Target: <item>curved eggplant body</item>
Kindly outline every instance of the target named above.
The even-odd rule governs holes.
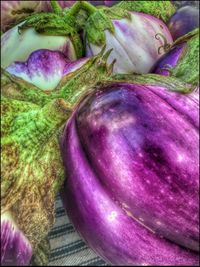
[[[166,41],[170,45],[172,42],[171,34],[165,24],[160,20],[150,15],[142,13],[136,12],[131,12],[131,20],[125,19],[116,20],[112,20],[114,27],[114,34],[107,30],[105,30],[106,46],[107,51],[112,48],[114,49],[109,58],[108,63],[115,59],[117,60],[114,66],[114,73],[148,73],[153,65],[160,57],[165,52],[164,47]],[[86,55],[90,56],[98,54],[101,50],[103,45],[99,47],[97,44],[91,43],[87,40],[87,45]]]
[[[156,86],[116,83],[99,90],[84,99],[66,126],[61,145],[67,178],[62,191],[64,205],[77,230],[95,251],[110,263],[120,265],[198,265],[198,244],[199,240],[198,217],[199,204],[198,197],[199,192],[198,169],[199,160],[198,149],[198,131],[199,127],[198,112],[198,101],[192,94],[188,96],[170,92],[164,88]]]
[[[26,61],[32,52],[41,49],[48,49],[54,51],[59,51],[63,53],[68,59],[73,60],[77,59],[74,47],[69,37],[65,36],[57,36],[45,35],[37,33],[34,28],[30,28],[19,34],[18,27],[24,23],[21,23],[11,29],[3,34],[1,38],[1,68],[7,68],[11,64],[17,61]]]
[[[80,68],[88,59],[86,58],[80,58],[82,59],[72,61],[66,58],[62,52],[58,51],[53,51],[46,49],[41,49],[35,51],[31,53],[26,61],[22,62],[15,62],[8,66],[6,69],[9,73],[18,77],[33,84],[39,88],[46,91],[55,89],[56,87],[64,76]]]

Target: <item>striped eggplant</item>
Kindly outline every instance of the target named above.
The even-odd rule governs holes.
[[[161,57],[172,42],[172,37],[167,27],[163,21],[149,14],[134,11],[130,12],[125,9],[118,7],[117,5],[110,8],[99,9],[92,7],[87,2],[87,5],[83,3],[82,5],[89,9],[91,14],[87,20],[84,26],[86,47],[86,56],[96,55],[102,48],[102,46],[106,44],[106,49],[114,48],[109,60],[117,59],[114,68],[114,73],[148,73],[151,68],[157,60]]]
[[[150,72],[155,73],[162,75],[169,75],[174,76],[182,80],[195,86],[196,87],[199,82],[199,27],[191,32],[177,39],[167,53],[165,54],[155,63]]]
[[[19,77],[45,91],[49,91],[54,90],[59,83],[62,79],[62,78],[70,73],[72,73],[76,70],[81,68],[81,66],[85,64],[90,58],[83,58],[72,61],[67,58],[62,52],[58,51],[53,51],[46,49],[40,49],[35,51],[30,54],[26,61],[22,62],[17,61],[13,63],[6,68],[6,71],[15,76]]]
[[[199,163],[198,147],[199,139],[199,119],[198,115],[199,101],[197,91],[186,95],[176,91],[183,91],[191,87],[174,78],[148,74],[144,75],[134,75],[130,80],[123,79],[123,75],[116,75],[114,80],[102,82],[93,93],[86,96],[77,107],[67,124],[61,139],[61,147],[66,176],[66,180],[62,189],[62,197],[65,208],[75,228],[92,249],[111,265],[169,265],[198,265],[199,253]]]

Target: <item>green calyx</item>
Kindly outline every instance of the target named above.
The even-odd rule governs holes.
[[[58,2],[54,0],[50,0],[51,6],[55,14],[56,13],[61,13],[62,11],[62,9]]]
[[[141,12],[144,13],[149,14],[158,18],[164,21],[165,23],[168,22],[169,18],[175,13],[176,9],[176,7],[170,2],[172,1],[140,1],[134,0],[132,1],[121,1],[120,3],[116,4],[116,7],[121,7],[119,8],[125,9],[129,11]]]
[[[105,34],[105,30],[107,30],[112,33],[114,34],[115,30],[114,26],[112,22],[113,19],[122,19],[124,18],[131,19],[131,17],[128,11],[124,9],[114,6],[110,8],[104,7],[100,8],[96,8],[91,5],[89,3],[85,3],[85,1],[81,2],[82,6],[82,9],[89,10],[88,13],[88,18],[86,22],[84,27],[87,39],[89,43],[92,43],[98,46],[101,46],[105,44],[106,40]]]
[[[4,130],[1,137],[1,208],[2,213],[8,210],[12,212],[15,220],[19,227],[24,233],[35,249],[40,242],[47,234],[54,221],[54,203],[55,195],[62,184],[64,175],[61,157],[59,147],[59,135],[62,128],[71,113],[71,107],[62,99],[57,99],[49,103],[43,107],[28,102],[2,97],[1,106],[2,117],[1,126]]]
[[[156,74],[141,74],[143,75],[137,74],[115,74],[109,77],[108,77],[106,81],[101,82],[107,84],[115,82],[121,82],[139,84],[145,84],[153,86],[159,86],[164,87],[171,91],[186,94],[188,94],[192,92],[197,88],[190,84],[188,84],[180,80],[175,77],[167,76],[163,76]]]
[[[185,47],[184,47],[181,55],[175,67],[170,69],[170,75],[174,76],[187,83],[197,86],[199,82],[199,27],[191,32],[182,37],[181,37],[175,41],[175,43],[171,46],[173,47],[178,44],[185,43]]]

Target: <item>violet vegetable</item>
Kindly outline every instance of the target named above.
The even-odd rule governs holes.
[[[1,215],[1,237],[2,235],[1,244],[1,265],[4,266],[27,266],[29,263],[31,259],[32,255],[32,247],[30,243],[23,233],[23,232],[19,230],[10,213],[9,212],[5,212],[5,213]]]
[[[193,84],[195,86],[197,86],[199,82],[199,29],[195,29],[195,30],[180,38],[174,43],[169,51],[165,54],[155,63],[150,72],[155,73],[162,75],[169,76],[169,75],[174,76],[180,79],[185,82]]]
[[[168,27],[171,33],[174,40],[188,33],[198,27],[199,27],[199,9],[193,6],[183,6],[176,11],[170,19],[168,23]]]
[[[96,91],[87,96],[75,110],[71,119],[67,122],[61,142],[62,155],[65,167],[66,178],[62,191],[63,203],[70,218],[75,227],[84,240],[104,259],[111,265],[198,265],[199,233],[199,205],[198,198],[199,194],[198,141],[199,120],[198,115],[199,102],[194,94],[185,95],[167,90],[177,90],[182,83],[169,77],[162,77],[155,75],[140,75],[132,77],[132,81],[116,81],[104,82],[97,87]]]
[[[114,48],[108,62],[114,59],[117,59],[114,69],[114,73],[148,73],[151,68],[154,64],[161,56],[172,42],[172,37],[166,25],[159,19],[148,14],[136,12],[129,12],[124,9],[114,6],[109,9],[97,9],[87,4],[83,3],[83,6],[86,5],[85,9],[89,8],[90,14],[85,26],[86,52],[87,57],[97,54],[102,48],[102,46],[106,44],[106,49]]]
[[[6,70],[11,74],[21,78],[26,81],[34,85],[43,90],[47,91],[55,89],[64,76],[80,68],[84,64],[88,61],[88,58],[83,58],[73,61],[66,58],[64,54],[58,51],[53,51],[45,49],[40,49],[40,50],[33,51],[25,62],[16,62],[7,67]]]

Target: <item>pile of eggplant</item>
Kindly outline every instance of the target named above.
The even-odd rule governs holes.
[[[42,266],[48,264],[50,249],[47,236],[55,221],[55,196],[60,193],[66,211],[71,221],[83,240],[103,259],[110,265],[189,266],[198,266],[199,262],[199,11],[196,6],[183,4],[178,8],[172,1],[2,1],[1,6],[1,260],[1,266]]]

